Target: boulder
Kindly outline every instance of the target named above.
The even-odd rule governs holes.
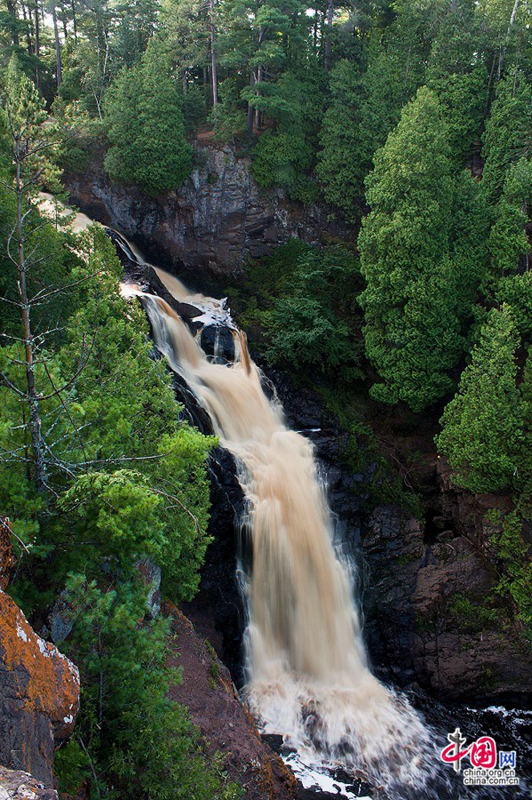
[[[11,768],[29,771],[38,780],[52,785],[53,754],[56,747],[72,734],[79,705],[80,682],[78,668],[64,656],[55,646],[39,637],[31,627],[22,612],[8,595],[0,590],[0,616],[2,623],[0,630],[0,762]]]
[[[58,800],[58,795],[56,791],[47,787],[27,772],[16,771],[0,766],[0,800]]]

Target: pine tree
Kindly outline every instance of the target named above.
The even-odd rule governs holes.
[[[186,141],[181,99],[177,84],[170,74],[167,59],[158,40],[152,40],[139,65],[121,70],[107,94],[105,105],[105,115],[111,147],[106,157],[105,166],[112,179],[124,183],[138,183],[142,189],[152,196],[177,188],[189,176],[192,164],[190,146]]]
[[[502,192],[506,173],[511,164],[517,162],[521,157],[526,156],[532,141],[532,86],[523,72],[516,69],[512,74],[507,75],[498,85],[496,99],[491,108],[491,112],[483,138],[483,156],[486,160],[483,173],[482,184],[486,196],[491,203],[496,203]]]
[[[514,273],[522,266],[527,271],[529,267],[530,257],[530,245],[526,231],[532,211],[532,161],[523,158],[511,166],[507,170],[501,197],[495,209],[495,220],[489,236],[489,245],[494,274],[498,276],[502,276]]]
[[[275,121],[275,127],[264,132],[260,137],[254,149],[252,169],[254,177],[260,185],[265,187],[280,186],[286,189],[291,198],[307,203],[315,199],[318,191],[309,174],[314,161],[318,124],[323,96],[319,74],[314,70],[308,69],[300,77],[286,71],[275,84],[269,84],[268,89],[263,89],[264,94],[250,100],[254,108],[260,108],[265,117]]]
[[[434,90],[443,106],[449,128],[451,149],[458,167],[463,167],[481,133],[484,120],[489,88],[489,71],[485,62],[485,49],[489,42],[482,24],[482,17],[468,0],[457,0],[446,7],[432,43],[427,70],[427,85]]]
[[[318,155],[318,165],[315,172],[323,185],[323,191],[326,201],[339,207],[348,221],[356,220],[359,215],[364,192],[363,182],[365,175],[360,152],[359,135],[359,110],[363,95],[361,77],[357,68],[347,60],[342,60],[335,65],[330,74],[330,85],[331,103],[324,116],[320,134],[320,142],[322,149]]]
[[[448,371],[455,366],[463,349],[457,306],[460,292],[459,276],[450,257],[455,189],[451,176],[451,162],[447,128],[438,99],[433,92],[423,86],[403,112],[398,126],[389,136],[385,146],[375,155],[375,170],[367,179],[367,200],[373,210],[364,221],[359,238],[362,271],[367,281],[367,287],[360,297],[366,320],[364,331],[367,354],[385,383],[373,385],[371,392],[376,398],[391,403],[404,400],[417,412],[436,400],[453,386]]]
[[[481,331],[479,344],[472,350],[471,363],[463,372],[458,393],[447,406],[441,420],[442,430],[437,440],[439,450],[449,458],[456,483],[475,492],[494,492],[508,490],[518,477],[518,469],[523,457],[525,405],[516,384],[517,375],[516,352],[520,341],[511,309],[506,303],[499,309],[493,309]]]

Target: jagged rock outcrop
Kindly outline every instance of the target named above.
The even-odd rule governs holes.
[[[233,685],[229,671],[218,658],[213,648],[197,634],[191,622],[171,603],[165,603],[162,611],[172,619],[172,630],[177,636],[176,652],[170,655],[169,665],[183,668],[183,682],[170,688],[170,698],[188,706],[193,721],[200,729],[205,739],[208,752],[212,755],[218,751],[224,758],[223,765],[230,779],[236,781],[245,788],[247,800],[291,800],[297,796],[297,783],[292,773],[260,737],[252,717],[240,701]]]
[[[33,776],[26,772],[10,770],[4,767],[0,766],[0,800],[58,800],[58,795],[55,790],[45,786],[42,782],[36,780]]]
[[[492,610],[486,610],[486,602],[494,583],[494,575],[473,537],[478,537],[482,525],[470,529],[469,536],[461,535],[458,528],[441,525],[441,531],[426,528],[425,524],[398,506],[377,507],[365,528],[363,552],[369,566],[369,583],[371,590],[367,592],[367,618],[366,631],[376,664],[391,666],[391,674],[400,684],[416,681],[442,698],[468,700],[510,696],[515,698],[532,690],[532,678],[530,674],[530,652],[502,608],[495,618]],[[475,501],[470,495],[469,514]],[[461,524],[468,518],[464,511]]]
[[[251,175],[249,158],[237,157],[232,147],[211,145],[195,149],[196,166],[191,176],[179,189],[156,198],[147,197],[137,187],[112,185],[104,172],[101,157],[95,157],[88,170],[82,175],[66,174],[63,179],[72,201],[94,218],[151,247],[153,254],[159,253],[159,264],[169,260],[192,273],[230,274],[239,272],[247,259],[269,254],[278,245],[295,236],[310,242],[321,242],[328,233],[354,239],[355,234],[344,228],[340,231],[327,219],[331,209],[317,203],[307,207],[288,202],[281,190],[261,190]]]
[[[80,682],[78,668],[54,646],[37,635],[11,597],[0,590],[0,711],[0,763],[12,769],[29,771],[37,780],[52,786],[53,753],[57,746],[71,735],[79,707]],[[0,550],[4,556],[11,552],[5,542],[9,529],[5,520],[0,529]],[[3,587],[6,588],[5,572],[2,566]]]

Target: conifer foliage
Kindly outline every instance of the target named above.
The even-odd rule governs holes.
[[[112,179],[122,183],[137,184],[148,194],[157,195],[177,188],[191,174],[191,148],[186,140],[182,107],[183,101],[176,82],[170,73],[168,60],[154,39],[137,65],[123,68],[115,79],[106,96],[105,117],[111,146],[107,155],[105,165]]]
[[[421,88],[414,99],[404,110],[397,128],[390,134],[385,145],[375,156],[375,168],[367,180],[367,198],[372,210],[364,222],[359,239],[361,267],[368,284],[360,298],[365,314],[366,352],[384,382],[373,385],[372,392],[376,398],[389,403],[404,401],[415,411],[420,411],[451,389],[453,384],[448,372],[458,363],[464,347],[459,314],[459,299],[463,290],[462,279],[453,261],[453,206],[456,190],[453,178],[447,127],[438,97],[427,88]]]

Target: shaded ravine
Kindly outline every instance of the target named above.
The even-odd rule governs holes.
[[[195,323],[219,323],[233,330],[236,358],[230,363],[217,363],[220,359],[207,356],[187,325],[162,298],[142,293],[157,346],[166,357],[172,369],[185,380],[207,413],[221,442],[236,458],[240,482],[248,503],[242,526],[243,536],[252,552],[252,568],[243,573],[242,589],[247,602],[249,617],[245,638],[247,682],[242,693],[264,732],[282,734],[288,747],[294,748],[307,763],[340,763],[350,770],[360,770],[394,797],[442,796],[430,783],[439,783],[437,759],[431,733],[404,697],[389,690],[373,676],[368,666],[357,611],[352,595],[349,564],[334,541],[334,532],[322,482],[318,478],[312,447],[306,438],[285,427],[282,410],[274,398],[271,402],[263,391],[260,371],[249,357],[244,334],[237,330],[222,302],[192,294],[175,278],[154,267],[159,279],[177,302],[197,309]],[[135,286],[125,291],[139,293]]]

